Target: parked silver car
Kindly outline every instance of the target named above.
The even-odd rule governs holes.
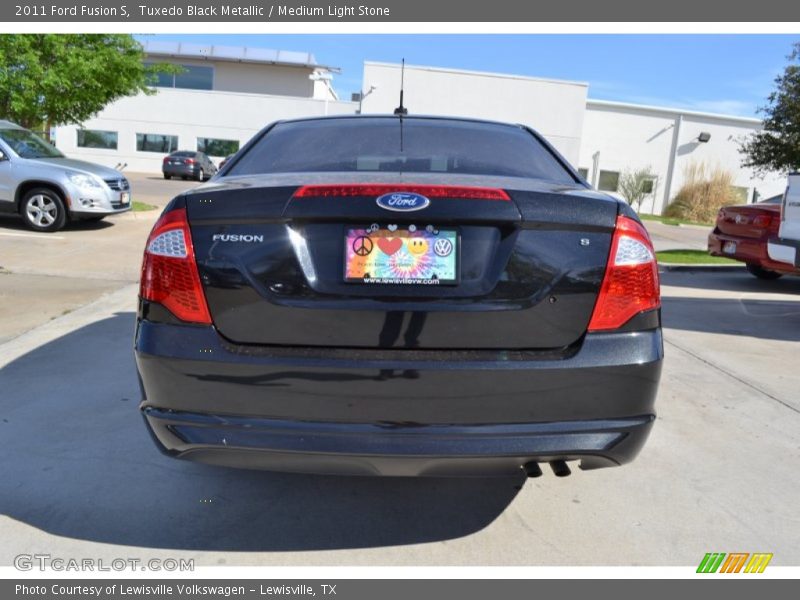
[[[14,213],[20,215],[30,228],[35,230],[49,232],[61,229],[69,219],[98,221],[106,216],[127,211],[131,208],[130,186],[128,181],[119,171],[96,164],[66,158],[62,153],[34,133],[11,122],[0,120],[0,213]]]

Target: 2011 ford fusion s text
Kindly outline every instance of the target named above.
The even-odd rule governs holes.
[[[170,456],[229,466],[315,473],[410,476],[492,476],[523,472],[536,477],[547,462],[558,476],[569,474],[572,460],[585,470],[627,463],[639,453],[651,429],[663,354],[658,273],[652,242],[633,211],[622,201],[594,191],[540,135],[524,126],[466,119],[394,115],[330,117],[277,122],[260,131],[210,182],[172,199],[153,229],[145,248],[134,349],[143,393],[141,411],[157,445]]]

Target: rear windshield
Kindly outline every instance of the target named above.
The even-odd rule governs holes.
[[[195,152],[187,151],[180,151],[176,152],[172,152],[171,156],[178,157],[194,157],[196,153]]]
[[[527,131],[518,126],[464,121],[408,118],[401,120],[397,118],[353,118],[279,123],[242,155],[233,166],[228,175],[246,175],[303,172],[394,172],[451,173],[535,178],[574,184],[574,179],[549,150]]]

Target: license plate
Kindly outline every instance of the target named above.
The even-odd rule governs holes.
[[[347,229],[345,237],[345,282],[392,285],[455,285],[458,279],[459,234],[455,229],[438,229],[431,226],[417,228],[413,226],[383,226],[373,225],[369,227]]]
[[[124,192],[120,194],[120,204],[125,205],[129,204],[130,200],[130,195],[128,192]]]
[[[734,254],[736,253],[737,245],[735,242],[725,242],[723,245],[722,249],[723,253],[730,254]]]

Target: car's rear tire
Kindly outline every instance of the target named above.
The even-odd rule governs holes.
[[[745,265],[749,273],[758,278],[764,280],[774,280],[779,278],[784,275],[781,273],[766,269],[754,264],[749,264],[749,263]]]
[[[197,181],[201,182],[205,181],[206,177],[205,171],[202,169],[200,169],[196,177]]]
[[[164,179],[169,180],[173,177],[172,176],[171,174],[163,173],[163,175]]]
[[[53,232],[62,229],[67,221],[67,213],[64,202],[60,194],[49,188],[34,188],[25,194],[20,205],[20,213],[27,226],[35,231],[46,232]]]

